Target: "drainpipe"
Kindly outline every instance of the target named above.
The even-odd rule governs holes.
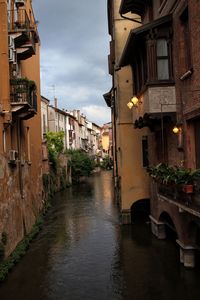
[[[17,120],[17,143],[18,159],[18,169],[19,179],[19,183],[21,198],[24,199],[23,186],[22,170],[21,161],[21,149],[20,132],[20,128],[21,124],[20,120]]]
[[[114,149],[115,153],[115,158],[116,172],[116,176],[118,179],[118,168],[117,153],[117,145],[116,130],[116,110],[115,112],[116,108],[115,101],[115,96],[113,96],[112,99],[112,108],[113,112],[114,124],[114,137],[115,151]]]
[[[117,137],[116,132],[117,134],[116,125],[116,112],[115,97],[115,93],[112,97],[111,108],[113,112],[113,123],[114,135],[113,133],[114,139],[114,143],[112,143],[116,146],[114,148],[115,158],[115,162],[114,160],[116,171],[115,177],[117,180],[115,188],[116,189],[115,192],[117,191],[117,193],[115,195],[117,201],[117,205],[120,205],[119,194],[119,190],[120,186],[119,181],[120,180],[118,170],[118,163],[117,146]],[[113,88],[114,94],[116,88]]]

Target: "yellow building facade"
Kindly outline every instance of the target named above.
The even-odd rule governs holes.
[[[0,207],[0,237],[4,232],[7,236],[7,243],[5,246],[5,254],[9,255],[26,233],[30,231],[43,206],[42,201],[42,152],[41,129],[40,92],[40,57],[39,50],[40,46],[36,23],[34,18],[34,14],[30,0],[25,1],[9,0],[11,1],[0,0],[0,93],[0,192],[1,196]]]
[[[138,117],[138,106],[131,110],[127,106],[127,104],[133,96],[133,92],[132,69],[128,66],[120,69],[119,64],[128,35],[131,29],[138,26],[138,23],[125,19],[120,16],[119,11],[121,1],[116,1],[108,0],[108,17],[109,33],[111,37],[109,61],[109,72],[112,76],[113,85],[111,90],[107,95],[106,100],[107,104],[111,107],[112,113],[113,141],[113,148],[114,170],[116,198],[120,205],[123,225],[131,222],[131,211],[134,210],[134,204],[140,200],[149,199],[149,178],[146,169],[147,165],[145,164],[144,157],[143,141],[147,135],[149,129],[145,128],[139,131],[134,128],[134,122]]]

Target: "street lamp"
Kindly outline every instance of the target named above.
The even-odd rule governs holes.
[[[181,128],[176,125],[175,125],[172,130],[174,134],[178,134],[181,130]]]
[[[137,106],[143,102],[135,96],[133,96],[130,101],[129,101],[127,105],[129,109],[132,109],[133,105],[135,107],[139,107]]]

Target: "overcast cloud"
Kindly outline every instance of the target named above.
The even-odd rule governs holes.
[[[107,62],[109,39],[107,27],[107,10],[106,6],[107,0],[45,0],[33,0],[33,6],[35,14],[35,18],[39,21],[38,27],[41,41],[41,94],[52,101],[55,95],[58,99],[58,106],[69,110],[74,109],[79,109],[92,121],[100,125],[110,121],[110,110],[106,105],[102,95],[111,89],[111,77],[108,75]]]

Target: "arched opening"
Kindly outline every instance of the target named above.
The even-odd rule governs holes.
[[[160,215],[159,222],[163,222],[165,224],[165,228],[166,238],[173,240],[176,240],[178,237],[176,228],[172,219],[168,213],[166,212],[164,212]]]
[[[149,220],[150,210],[150,199],[141,199],[134,203],[133,204],[131,207],[131,221],[132,223],[139,222],[147,222]]]

